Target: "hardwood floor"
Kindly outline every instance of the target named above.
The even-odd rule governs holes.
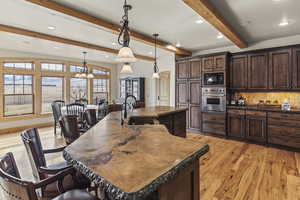
[[[201,200],[300,200],[300,153],[296,153],[247,143],[188,133],[188,139],[195,141],[206,141],[210,146],[210,152],[201,159],[200,168],[201,186],[200,184],[201,196]],[[7,152],[14,152],[22,178],[33,180],[29,163],[25,148],[20,137],[20,133],[0,136],[0,156]],[[64,141],[60,136],[54,137],[53,128],[45,128],[39,129],[44,148],[51,148],[64,145]],[[57,153],[46,157],[49,164],[63,160],[61,153]]]

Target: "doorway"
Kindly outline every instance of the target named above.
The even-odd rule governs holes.
[[[170,71],[167,71],[159,73],[160,78],[156,80],[156,105],[161,106],[170,106]]]

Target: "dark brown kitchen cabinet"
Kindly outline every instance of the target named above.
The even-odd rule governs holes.
[[[189,102],[188,82],[186,81],[180,81],[182,82],[177,82],[176,85],[176,104],[179,106],[188,106]]]
[[[189,107],[189,128],[191,129],[200,130],[201,128],[201,81],[190,81],[189,84]]]
[[[245,138],[245,127],[246,123],[245,112],[244,110],[238,110],[232,109],[234,110],[228,110],[227,113],[227,132],[228,136],[236,138],[241,138],[241,139]]]
[[[282,49],[269,52],[269,88],[272,89],[282,89],[291,88],[291,84],[292,58],[292,51],[289,47],[288,49]]]
[[[226,117],[224,113],[202,113],[202,130],[204,133],[208,133],[213,134],[224,136],[226,135],[226,127],[225,120],[226,122]]]
[[[198,60],[191,60],[190,63],[190,79],[199,79],[200,81],[201,77],[201,73],[202,63],[201,61],[203,60],[200,59],[196,59]]]
[[[266,143],[266,134],[267,128],[266,112],[254,111],[246,111],[246,138],[251,141],[262,143]]]
[[[296,89],[300,89],[300,47],[298,48],[293,48],[293,58],[292,75],[292,88]]]
[[[248,61],[248,56],[246,55],[238,55],[236,56],[232,56],[230,61],[229,72],[229,87],[232,89],[246,89],[247,87],[247,79]]]
[[[177,79],[185,79],[189,78],[189,74],[190,62],[188,61],[179,61],[181,62],[177,62],[176,65],[176,69]]]
[[[264,52],[260,53],[248,54],[248,88],[251,89],[267,89],[268,87],[268,53]]]
[[[203,65],[202,71],[205,72],[220,72],[225,71],[227,62],[227,55],[220,55],[218,56],[213,56],[202,58],[203,62],[202,61]]]

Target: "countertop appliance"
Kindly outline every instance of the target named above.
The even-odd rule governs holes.
[[[224,73],[222,72],[218,72],[220,73],[204,73],[204,86],[220,86],[224,85]]]
[[[224,87],[205,87],[207,88],[202,88],[202,111],[205,112],[225,112],[226,108],[226,88]]]

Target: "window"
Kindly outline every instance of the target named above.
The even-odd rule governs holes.
[[[84,68],[82,66],[78,66],[72,65],[70,67],[70,72],[82,72]]]
[[[109,87],[108,83],[109,83],[108,79],[93,79],[93,102],[98,104],[99,100],[104,99],[107,101],[108,101],[108,95]]]
[[[77,78],[71,78],[70,83],[70,95],[71,101],[74,100],[72,101],[83,99],[87,99],[87,79]]]
[[[47,113],[52,112],[51,103],[56,100],[63,100],[63,81],[64,79],[60,77],[42,77],[42,113]]]
[[[55,71],[60,72],[64,71],[64,66],[63,64],[47,63],[41,63],[41,70],[44,71]]]
[[[103,70],[93,69],[93,72],[94,74],[107,75],[110,73],[108,72]]]
[[[28,114],[32,114],[33,112],[33,79],[32,75],[19,75],[5,74],[4,77],[4,115],[7,116],[21,115]]]
[[[11,68],[23,69],[32,70],[33,68],[33,63],[29,62],[24,63],[22,62],[14,62],[16,63],[10,62],[5,62],[4,65],[4,67]]]

